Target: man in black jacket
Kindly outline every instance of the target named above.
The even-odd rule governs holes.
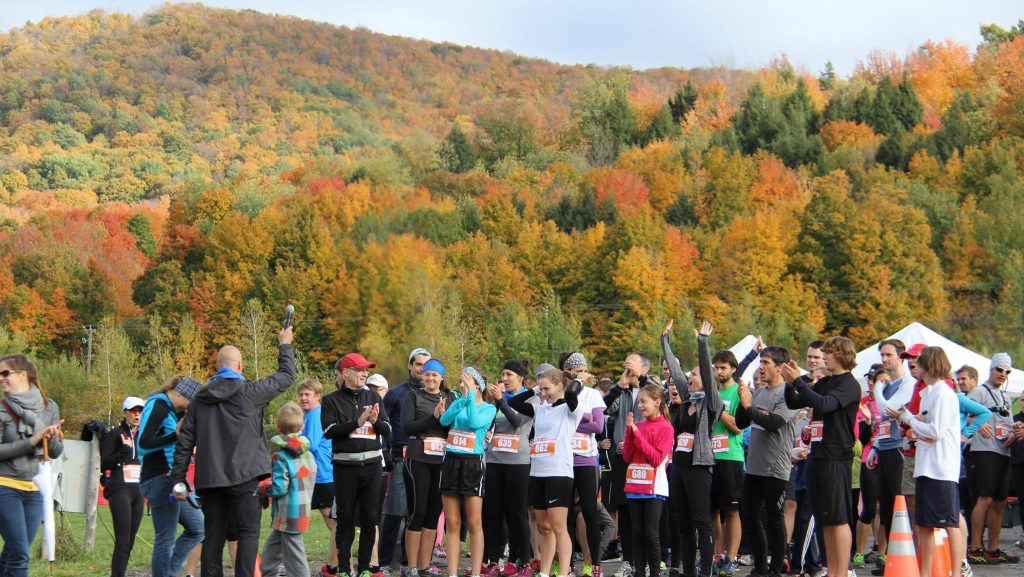
[[[359,508],[360,538],[358,556],[358,575],[366,577],[370,575],[370,558],[375,541],[379,512],[377,506],[365,506],[377,503],[381,488],[382,450],[381,437],[390,437],[391,426],[379,395],[365,386],[370,369],[377,366],[357,353],[350,353],[339,359],[335,366],[335,374],[339,390],[323,398],[321,418],[325,438],[331,439],[332,444],[337,518],[336,540],[339,553],[339,574],[349,575],[349,558],[341,553],[351,551],[355,533],[355,517],[358,501],[365,505]]]
[[[205,522],[205,537],[201,560],[201,576],[206,577],[223,576],[222,559],[228,515],[236,521],[238,540],[235,571],[237,577],[253,577],[257,557],[262,510],[257,495],[258,483],[271,475],[271,462],[263,427],[263,411],[270,401],[288,389],[296,378],[291,326],[279,332],[278,372],[258,381],[248,381],[242,374],[242,357],[237,347],[225,346],[218,353],[216,364],[217,372],[205,387],[196,394],[182,422],[170,477],[172,485],[184,481],[186,470],[196,447],[195,489],[201,499]]]

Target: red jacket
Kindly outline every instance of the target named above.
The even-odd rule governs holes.
[[[662,416],[658,416],[636,424],[637,431],[627,427],[624,441],[623,456],[628,465],[624,491],[627,493],[668,496],[668,483],[666,465],[673,447],[674,433],[672,425]]]

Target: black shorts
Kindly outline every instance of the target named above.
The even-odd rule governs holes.
[[[335,496],[335,487],[332,481],[327,483],[316,483],[313,490],[310,507],[314,510],[327,509],[333,508]]]
[[[790,480],[787,482],[786,487],[784,494],[785,498],[785,501],[797,502],[795,483],[791,476]]]
[[[440,490],[441,494],[483,497],[484,489],[484,466],[483,455],[465,454],[446,452],[442,463],[440,479]]]
[[[960,511],[959,500],[959,490],[957,482],[937,480],[926,477],[915,477],[916,491],[915,525],[933,528],[943,528],[958,527]]]
[[[1009,495],[1010,467],[1009,457],[990,451],[971,451],[967,464],[967,475],[973,498],[982,497],[988,497],[998,501],[1006,499]]]
[[[806,477],[808,493],[816,523],[824,527],[849,524],[853,509],[852,486],[852,462],[848,460],[835,460],[807,459],[806,464]]]
[[[558,507],[569,507],[573,500],[574,490],[574,479],[570,477],[531,477],[529,481],[529,503],[535,509],[542,510]]]
[[[711,494],[711,508],[720,510],[727,509],[738,509],[742,500],[744,477],[744,463],[740,461],[726,460],[716,460],[713,471],[713,478]]]

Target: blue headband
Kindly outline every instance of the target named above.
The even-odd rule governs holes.
[[[446,370],[444,364],[440,361],[436,359],[432,358],[426,362],[423,367],[423,372],[432,371],[438,373],[443,379],[446,374]]]

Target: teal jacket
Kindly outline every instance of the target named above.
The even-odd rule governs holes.
[[[483,455],[486,444],[486,435],[492,424],[496,414],[496,408],[493,404],[485,402],[477,404],[476,397],[479,393],[475,389],[470,389],[468,395],[453,402],[440,418],[441,425],[450,427],[449,439],[453,438],[451,431],[462,431],[475,433],[475,442],[471,451],[448,443],[446,447],[446,452],[461,454],[468,454]]]

